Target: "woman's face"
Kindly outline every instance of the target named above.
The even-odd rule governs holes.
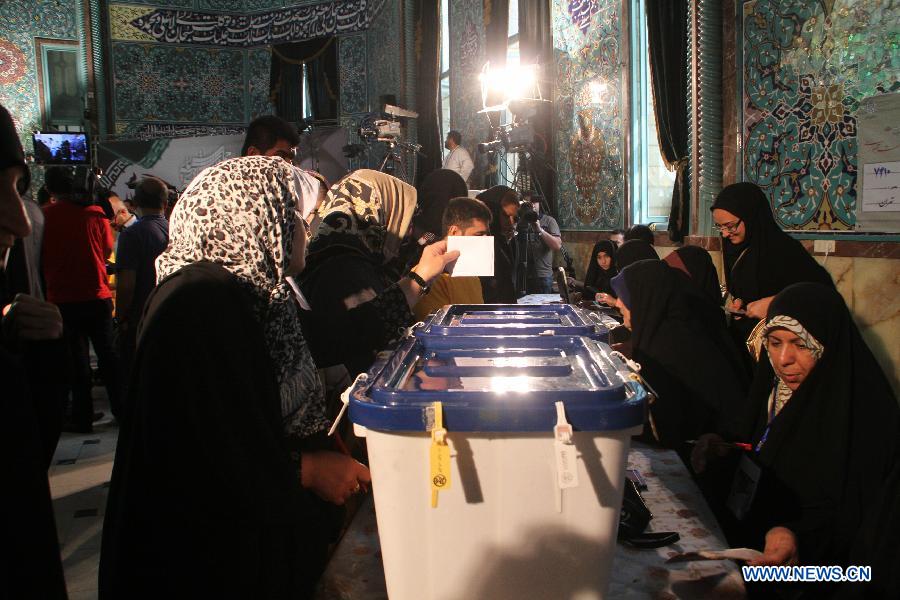
[[[726,210],[717,208],[713,210],[713,217],[716,227],[723,238],[736,245],[742,243],[746,238],[746,225],[741,218]]]
[[[295,225],[293,237],[293,246],[289,264],[285,274],[288,276],[295,276],[302,272],[305,267],[305,259],[306,251],[309,235],[309,226],[305,219],[299,213],[295,213]]]
[[[616,306],[620,311],[623,316],[623,325],[630,330],[632,329],[631,316],[630,311],[621,299],[616,299]]]
[[[777,375],[787,386],[790,390],[795,391],[808,376],[817,363],[816,358],[800,337],[792,332],[785,329],[775,329],[767,334],[767,349],[773,367]]]
[[[601,269],[605,270],[609,270],[611,266],[612,262],[612,258],[605,251],[601,251],[597,253],[596,260]]]

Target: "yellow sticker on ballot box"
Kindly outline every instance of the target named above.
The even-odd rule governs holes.
[[[446,440],[447,430],[443,427],[442,418],[442,406],[440,402],[434,402],[434,425],[432,429],[432,443],[430,449],[430,472],[431,504],[432,508],[436,508],[438,492],[449,488],[451,484],[450,463],[450,449]]]

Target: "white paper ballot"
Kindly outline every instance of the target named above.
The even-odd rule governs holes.
[[[494,236],[448,236],[447,241],[447,251],[460,250],[460,257],[456,262],[451,273],[451,277],[470,276],[494,276]]]
[[[877,212],[900,211],[900,162],[887,162],[883,163],[869,163],[863,165],[863,210],[867,212]]]

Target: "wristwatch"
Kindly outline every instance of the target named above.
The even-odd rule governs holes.
[[[424,279],[418,274],[415,271],[411,270],[407,273],[407,277],[419,285],[421,289],[420,296],[424,296],[430,292],[430,287]]]

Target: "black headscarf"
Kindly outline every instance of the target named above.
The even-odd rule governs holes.
[[[601,240],[595,244],[591,252],[587,268],[584,282],[586,293],[592,297],[600,292],[612,294],[612,289],[609,282],[618,272],[616,258],[616,247],[614,243],[609,240]],[[596,259],[599,252],[605,252],[612,260],[611,267],[605,271],[600,267]]]
[[[658,260],[659,257],[652,245],[642,240],[633,239],[625,242],[618,248],[616,255],[616,264],[619,271],[636,262],[642,260]]]
[[[129,393],[129,416],[120,431],[104,521],[99,576],[100,598],[163,597],[178,589],[193,596],[280,597],[310,598],[327,546],[327,507],[312,493],[299,487],[299,451],[307,449],[306,443],[284,436],[279,385],[262,324],[254,314],[255,299],[244,283],[220,265],[202,261],[189,264],[161,282],[148,299],[141,326]],[[191,369],[165,369],[165,365],[191,365]],[[167,418],[177,406],[179,419]]]
[[[723,241],[726,283],[732,297],[742,299],[745,305],[762,298],[773,296],[791,284],[804,281],[816,282],[833,286],[830,276],[803,247],[800,242],[786,234],[776,223],[767,197],[757,184],[742,182],[727,186],[720,192],[710,210],[723,209],[740,218],[746,227],[745,240],[740,244]]]
[[[784,322],[792,332],[800,325],[823,349],[813,369],[768,426],[768,433],[756,457],[772,485],[759,487],[753,509],[759,520],[758,535],[775,525],[786,525],[798,535],[801,561],[806,564],[845,564],[846,554],[866,512],[896,465],[900,440],[900,413],[896,397],[884,374],[855,325],[843,299],[833,287],[814,283],[799,283],[787,287],[775,297],[768,310],[766,330]],[[769,424],[769,401],[778,382],[764,346],[749,396],[748,416],[741,434],[756,447]]]
[[[441,239],[443,235],[442,228],[442,218],[450,199],[468,195],[468,189],[465,182],[457,172],[447,169],[438,169],[427,175],[418,188],[418,198],[419,214],[413,219],[414,235],[417,240],[427,232],[432,234],[435,240]]]
[[[514,241],[507,241],[502,227],[502,220],[507,218],[502,209],[501,199],[513,190],[507,186],[499,185],[488,189],[476,196],[491,210],[492,216],[490,231],[494,239],[494,246],[495,268],[493,277],[480,277],[484,303],[515,303],[517,299],[515,288],[515,277],[517,258],[517,247]]]
[[[631,313],[633,357],[642,365],[641,373],[661,397],[650,407],[660,441],[669,447],[681,448],[684,442],[705,432],[729,430],[733,425],[730,421],[735,410],[743,407],[748,381],[741,366],[739,354],[728,336],[720,310],[706,301],[684,277],[660,260],[643,260],[626,267],[613,281],[613,286]],[[707,305],[705,310],[697,310],[703,302]]]
[[[709,252],[698,246],[684,246],[670,253],[664,260],[671,266],[684,272],[703,294],[715,304],[721,307],[724,303],[724,299],[721,291],[718,274]]]
[[[22,169],[22,174],[18,181],[17,190],[20,194],[24,194],[29,187],[31,175],[25,159],[24,152],[16,131],[15,125],[11,116],[4,106],[0,106],[0,170],[19,165]]]

